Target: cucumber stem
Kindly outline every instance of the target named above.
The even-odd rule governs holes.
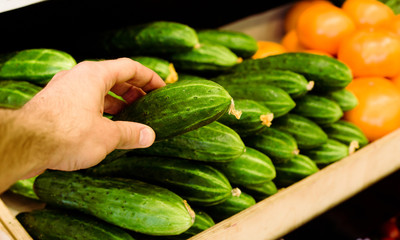
[[[313,89],[315,83],[313,82],[315,81],[309,81],[306,87],[307,90],[310,91]]]
[[[231,103],[228,113],[230,115],[232,114],[233,115],[237,118],[235,119],[240,119],[242,112],[243,111],[239,111],[235,109],[235,106],[234,101],[235,100],[231,99]]]
[[[295,149],[293,152],[293,154],[297,155],[301,152],[300,151],[299,149]]]
[[[186,200],[183,200],[185,207],[187,210],[192,219],[193,220],[191,220],[193,224],[195,220],[195,213],[189,205]]]
[[[359,145],[358,141],[354,140],[350,142],[349,147],[349,154],[351,154],[355,152],[357,148],[358,150],[359,146]]]
[[[238,188],[234,188],[233,190],[232,188],[231,194],[232,192],[232,196],[237,197],[239,197],[241,194],[241,190]]]
[[[176,82],[178,80],[178,76],[173,64],[174,63],[170,63],[168,68],[169,68],[170,73],[165,80],[165,83],[168,84]]]
[[[274,117],[273,113],[270,113],[266,114],[260,115],[260,120],[263,122],[260,124],[270,127],[272,123],[272,121]]]

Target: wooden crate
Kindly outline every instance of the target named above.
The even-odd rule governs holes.
[[[213,227],[191,238],[191,240],[241,240],[245,239],[260,240],[278,239],[316,217],[399,169],[400,163],[400,129],[372,143],[346,158],[341,160],[302,180],[249,208],[236,215],[217,224]],[[267,40],[278,41],[283,35],[283,17],[290,5],[286,5],[279,8],[243,19],[221,27],[223,29],[237,30],[250,34],[258,40]],[[34,209],[43,208],[44,204],[39,202],[18,197],[9,193],[1,195],[5,205],[0,201],[0,229],[7,234],[10,239],[25,240],[32,240],[14,217],[20,212]]]

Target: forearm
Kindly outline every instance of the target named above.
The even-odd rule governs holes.
[[[48,160],[49,152],[53,150],[54,143],[49,139],[48,133],[51,132],[51,124],[40,124],[40,120],[36,120],[34,116],[29,116],[24,110],[0,110],[0,184],[0,193],[6,190],[12,184],[18,180],[36,173],[39,173],[44,170]]]

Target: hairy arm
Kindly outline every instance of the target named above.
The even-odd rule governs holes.
[[[129,149],[147,147],[154,143],[155,133],[151,128],[145,125],[133,122],[115,121],[103,117],[104,112],[115,114],[128,104],[134,101],[147,92],[165,85],[162,79],[151,70],[136,62],[126,58],[97,62],[84,62],[80,63],[70,70],[58,73],[54,77],[42,91],[20,109],[16,110],[0,110],[0,193],[4,191],[13,183],[22,178],[32,177],[48,169],[53,169],[69,171],[82,169],[96,165],[109,153],[115,149]],[[106,95],[110,90],[123,97],[126,103]]]

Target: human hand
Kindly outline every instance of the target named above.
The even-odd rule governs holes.
[[[104,111],[111,114],[118,113],[125,105],[131,103],[148,92],[165,85],[164,81],[155,73],[139,63],[127,58],[109,60],[98,62],[83,62],[78,64],[70,70],[61,72],[55,75],[48,85],[20,110],[29,117],[28,125],[40,132],[42,146],[36,146],[34,154],[38,154],[43,164],[35,167],[26,177],[31,177],[47,169],[68,170],[76,170],[90,167],[96,165],[109,153],[115,149],[127,149],[148,147],[154,142],[155,134],[151,128],[145,125],[133,122],[113,121],[103,116]],[[110,90],[118,95],[122,96],[127,103],[114,98],[107,94]]]

